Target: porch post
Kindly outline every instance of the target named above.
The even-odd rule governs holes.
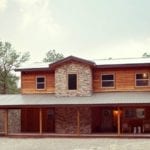
[[[41,135],[42,133],[42,108],[40,108],[39,113],[39,131]]]
[[[118,106],[118,110],[117,121],[118,133],[119,136],[121,132],[120,131],[121,126],[120,123],[120,112],[121,114],[120,109]]]
[[[5,135],[8,135],[8,109],[5,109],[4,114],[4,131]]]
[[[77,110],[77,134],[80,135],[80,111],[78,107]]]

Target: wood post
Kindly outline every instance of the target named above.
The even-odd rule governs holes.
[[[77,110],[77,134],[80,135],[80,111],[78,107]]]
[[[41,135],[42,133],[42,109],[40,107],[39,114],[39,131]]]
[[[4,114],[4,129],[5,135],[8,135],[8,109],[5,109]]]
[[[120,119],[121,115],[121,112],[119,107],[118,106],[118,110],[117,121],[118,133],[119,136],[121,132],[120,128],[121,129]]]

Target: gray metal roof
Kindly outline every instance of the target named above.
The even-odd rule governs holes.
[[[117,58],[115,59],[103,59],[95,60],[96,65],[122,65],[137,64],[147,64],[148,63],[149,65],[150,61],[150,58]]]
[[[6,106],[10,107],[17,106],[39,106],[46,105],[50,106],[59,105],[101,105],[114,104],[112,105],[121,104],[150,104],[150,92],[111,92],[109,93],[98,93],[88,97],[56,97],[55,95],[51,94],[45,94],[37,95],[39,94],[25,95],[0,95],[0,107]]]
[[[135,65],[139,64],[143,65],[146,64],[150,64],[150,58],[122,58],[118,59],[99,59],[92,61],[95,62],[97,66],[115,65]],[[16,71],[19,70],[17,71],[22,70],[31,70],[46,69],[51,69],[49,65],[54,63],[47,62],[49,63],[35,62],[30,64],[25,64],[16,69]]]

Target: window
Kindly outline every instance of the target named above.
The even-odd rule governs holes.
[[[36,88],[39,89],[44,89],[45,87],[45,77],[37,77],[36,80]]]
[[[77,88],[77,74],[68,74],[68,89],[71,90],[76,90]]]
[[[102,87],[105,87],[103,88],[108,87],[114,87],[114,75],[113,74],[109,74],[105,75],[103,73],[102,78]]]
[[[137,73],[136,76],[136,86],[148,86],[149,84],[149,80],[148,73]]]
[[[127,108],[129,109],[125,109],[124,112],[124,117],[127,118],[135,118],[140,119],[145,118],[145,109],[143,108]]]

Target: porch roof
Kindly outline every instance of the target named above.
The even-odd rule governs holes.
[[[0,95],[0,106],[1,108],[6,107],[18,107],[16,108],[23,107],[35,107],[41,106],[46,107],[46,106],[73,105],[126,105],[137,104],[141,105],[143,104],[145,105],[150,104],[150,92],[111,92],[107,93],[98,93],[88,97],[57,97],[53,94],[44,94],[20,95]]]

